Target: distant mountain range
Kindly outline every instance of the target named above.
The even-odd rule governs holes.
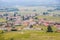
[[[20,10],[16,8],[0,8],[0,12],[15,12]]]

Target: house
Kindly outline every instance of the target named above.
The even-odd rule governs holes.
[[[60,32],[60,25],[56,25],[57,31],[58,32]]]
[[[29,20],[26,20],[22,22],[22,25],[27,26],[29,25]]]
[[[17,16],[16,21],[15,19],[14,25],[21,25],[22,21],[21,17],[19,16]]]

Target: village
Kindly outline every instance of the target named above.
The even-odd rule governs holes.
[[[56,22],[54,21],[48,20],[45,18],[39,18],[36,16],[40,16],[40,15],[36,13],[32,14],[28,14],[24,15],[23,16],[18,14],[18,12],[14,12],[14,13],[15,14],[11,15],[7,13],[6,13],[2,15],[0,15],[1,20],[2,19],[6,19],[1,21],[0,22],[0,30],[15,31],[28,30],[42,30],[44,29],[37,26],[41,25],[39,26],[44,25],[46,27],[50,26],[48,25],[52,26],[56,26],[56,28],[57,30],[55,31],[60,32],[60,22]],[[15,26],[23,26],[25,27],[20,27],[18,28]],[[43,13],[45,17],[47,15]],[[32,27],[35,26],[36,26],[36,28]]]
[[[0,40],[60,40],[60,0],[0,0]]]

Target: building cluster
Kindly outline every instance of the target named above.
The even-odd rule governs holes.
[[[0,22],[0,29],[4,30],[9,29],[7,30],[11,29],[11,28],[16,26],[19,25],[19,26],[24,25],[26,27],[33,28],[33,25],[42,25],[46,26],[51,25],[58,25],[56,26],[60,27],[60,23],[55,22],[53,21],[47,20],[44,18],[41,19],[37,17],[35,17],[39,15],[35,13],[36,14],[30,14],[22,15],[22,16],[17,13],[14,13],[12,16],[6,13],[7,14],[0,15],[0,18],[2,18],[6,20],[5,22]],[[60,29],[59,28],[59,30],[60,30]]]

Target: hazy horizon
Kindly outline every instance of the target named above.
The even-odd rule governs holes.
[[[60,0],[0,0],[0,5],[1,7],[8,6],[34,6],[47,5],[53,5],[60,6]]]

